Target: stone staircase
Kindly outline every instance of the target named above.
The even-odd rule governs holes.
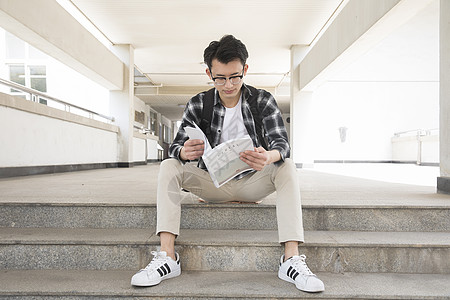
[[[303,206],[306,243],[300,249],[307,257],[308,266],[325,282],[325,293],[310,294],[299,291],[294,286],[277,278],[278,261],[282,253],[277,237],[274,199],[272,195],[261,204],[230,204],[212,205],[186,201],[182,210],[182,230],[177,242],[177,250],[180,254],[182,263],[182,275],[152,288],[130,287],[131,276],[151,259],[150,251],[158,246],[159,239],[155,236],[156,206],[131,199],[118,204],[95,200],[95,195],[88,201],[72,200],[73,195],[57,200],[45,201],[32,193],[11,198],[14,180],[0,181],[0,222],[0,299],[124,299],[157,298],[184,299],[241,299],[250,298],[275,299],[450,299],[450,196],[415,192],[415,196],[408,197],[408,191],[398,194],[380,195],[381,201],[374,203],[356,199],[330,199],[337,196],[322,197],[315,204],[313,196]],[[392,201],[399,197],[419,199],[421,201]],[[302,176],[319,176],[303,170]],[[338,179],[320,174],[322,180]],[[315,194],[306,194],[306,198]],[[154,194],[147,197],[154,199]]]

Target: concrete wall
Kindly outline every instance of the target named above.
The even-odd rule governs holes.
[[[51,165],[85,164],[100,163],[117,163],[117,127],[75,115],[16,97],[0,94],[0,167],[40,166]]]
[[[147,153],[147,159],[150,160],[154,160],[159,159],[158,152],[158,141],[154,139],[147,139],[147,148],[148,146]]]
[[[146,139],[134,136],[133,139],[133,162],[146,162],[146,151],[147,153],[146,146]]]
[[[158,142],[157,137],[146,135],[139,134],[135,134],[133,138],[133,162],[137,162],[141,163],[149,160],[153,161],[161,159],[158,152]]]
[[[100,122],[20,98],[0,93],[0,168],[66,165],[75,165],[109,163],[118,163],[118,130],[116,126]],[[158,137],[150,136],[135,132],[133,138],[133,163],[139,163],[159,159],[158,152]]]
[[[389,161],[394,159],[391,139],[396,132],[418,129],[433,129],[439,127],[439,82],[407,82],[403,83],[393,82],[329,82],[318,89],[313,95],[311,114],[313,115],[311,126],[314,160],[352,160]],[[346,141],[342,144],[339,133],[339,127],[347,127]],[[410,150],[416,151],[416,148]]]

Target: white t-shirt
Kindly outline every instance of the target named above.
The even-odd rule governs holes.
[[[248,135],[248,133],[245,127],[243,119],[241,106],[242,100],[242,95],[236,106],[231,108],[225,107],[226,109],[220,141],[222,143],[228,140],[237,138],[241,138]]]

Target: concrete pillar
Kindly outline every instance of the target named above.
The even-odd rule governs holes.
[[[450,1],[446,0],[441,0],[440,3],[440,176],[437,180],[437,188],[438,192],[446,193],[450,193],[450,84],[449,86],[450,78]]]
[[[295,45],[291,47],[291,81],[290,86],[291,90],[290,109],[290,117],[291,121],[290,126],[291,138],[290,142],[291,146],[291,156],[298,167],[312,167],[313,163],[313,147],[311,131],[312,111],[312,91],[301,91],[299,86],[300,82],[299,78],[300,74],[300,64],[310,47],[303,45]]]
[[[124,80],[123,89],[110,91],[110,112],[115,118],[115,125],[119,126],[118,143],[118,163],[119,167],[133,167],[133,144],[134,116],[135,112],[134,107],[134,48],[130,45],[116,45],[111,48],[111,50],[124,64]]]

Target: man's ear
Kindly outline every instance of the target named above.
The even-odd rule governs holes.
[[[246,64],[245,63],[244,70],[244,77],[246,74],[248,69],[248,65]]]
[[[206,68],[206,74],[210,77],[208,78],[212,79],[212,76],[210,72],[209,68]]]

